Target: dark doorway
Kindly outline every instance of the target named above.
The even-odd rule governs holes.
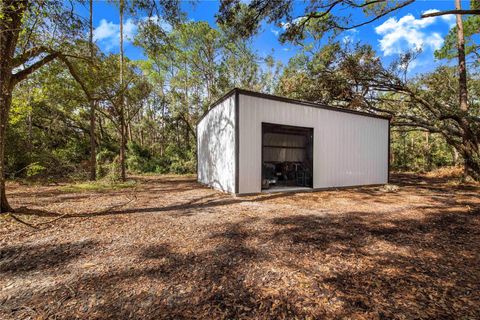
[[[266,123],[262,123],[262,190],[293,190],[313,187],[313,128],[300,127]]]

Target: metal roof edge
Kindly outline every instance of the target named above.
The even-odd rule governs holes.
[[[227,99],[234,95],[239,89],[235,87],[222,96],[213,103],[212,103],[204,114],[197,120],[196,125],[198,126],[199,123],[207,116],[209,112]]]
[[[363,116],[382,119],[390,121],[392,117],[370,113],[368,112],[341,108],[329,106],[324,104],[315,103],[303,100],[295,99],[269,94],[242,89],[235,87],[229,91],[221,97],[214,102],[208,109],[199,119],[195,124],[197,125],[207,116],[209,112],[224,101],[232,96],[237,92],[240,94],[272,100],[295,104],[317,108],[333,111],[353,114]]]
[[[324,109],[334,111],[354,114],[364,116],[383,119],[386,120],[390,120],[392,116],[385,116],[362,111],[353,110],[340,108],[338,107],[334,107],[322,104],[301,100],[288,98],[280,96],[263,93],[247,90],[243,89],[235,88],[240,94],[251,96],[258,97],[270,100],[274,100],[289,103],[302,105],[312,107]]]

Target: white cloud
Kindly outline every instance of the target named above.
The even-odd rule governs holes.
[[[439,20],[439,19],[451,25],[451,17],[447,16],[441,18],[437,17],[423,18],[416,19],[412,14],[408,14],[398,20],[394,17],[390,18],[380,25],[375,28],[375,32],[383,37],[379,40],[380,48],[385,56],[396,54],[399,54],[409,49],[421,49],[430,48],[434,50],[439,49],[443,43],[443,37],[437,32],[426,32],[425,29]],[[439,12],[436,9],[431,9],[424,12],[426,13]]]
[[[294,25],[302,21],[303,17],[301,17],[293,19],[291,23],[289,22],[281,22],[280,25],[281,26],[283,30],[287,30],[292,24]]]
[[[274,35],[278,37],[280,32],[279,30],[272,28],[270,30]]]
[[[344,44],[349,44],[353,43],[353,37],[348,35],[347,35],[343,37],[342,40]]]
[[[98,42],[104,46],[107,51],[119,46],[120,32],[120,24],[118,24],[102,19],[98,27],[94,29],[93,36],[94,41]],[[137,27],[133,20],[129,18],[123,23],[124,41],[128,42],[132,41],[137,32]]]
[[[350,44],[355,42],[356,40],[356,36],[359,32],[356,28],[346,31],[346,35],[342,38],[343,43],[346,44]]]
[[[442,18],[440,19],[444,20],[448,24],[450,28],[454,27],[456,23],[456,19],[455,15],[444,15],[440,17]]]
[[[102,19],[99,26],[98,27],[94,29],[93,36],[93,40],[95,41],[102,40],[104,39],[114,37],[117,32],[117,25],[111,22],[109,22],[104,19]]]
[[[123,31],[124,31],[125,38],[129,40],[133,40],[137,32],[137,26],[133,21],[132,19],[127,19],[126,23],[124,23]]]
[[[170,32],[172,29],[172,25],[160,17],[156,15],[152,15],[154,16],[144,18],[144,21],[149,21],[152,23],[159,25],[161,28],[167,32]],[[190,21],[194,22],[193,18],[192,20],[191,18]]]

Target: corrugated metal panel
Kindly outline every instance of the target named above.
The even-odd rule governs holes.
[[[241,94],[239,100],[240,143],[239,150],[239,193],[252,193],[261,191],[261,142],[262,122],[274,123],[302,127],[310,127],[314,129],[314,173],[314,188],[336,187],[388,183],[388,120],[360,115],[317,108]]]
[[[271,146],[296,147],[306,147],[306,140],[305,136],[274,133],[266,133],[264,137],[264,145],[269,147],[264,147],[263,156],[263,161],[289,161],[293,162],[297,161],[300,162],[305,160],[305,149],[295,149],[271,147]]]
[[[220,190],[228,192],[235,192],[235,97],[232,96],[213,108],[197,125],[197,144],[198,160],[197,177],[199,182],[206,184]]]

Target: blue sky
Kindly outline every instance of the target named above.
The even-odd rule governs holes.
[[[454,4],[453,0],[443,1],[418,1],[372,23],[340,35],[341,40],[371,44],[381,58],[388,63],[407,49],[421,48],[422,52],[412,66],[412,74],[432,70],[439,62],[434,60],[433,52],[442,45],[444,37],[455,22],[454,16],[447,16],[425,19],[420,18],[422,13],[431,10],[439,10],[452,9]],[[104,52],[118,52],[119,17],[117,7],[106,1],[95,1],[94,6],[94,16],[95,38],[97,43]],[[252,41],[253,49],[263,56],[273,53],[274,57],[286,64],[290,58],[300,49],[292,44],[283,44],[278,41],[278,37],[283,28],[264,23],[261,31]],[[215,1],[199,1],[195,4],[185,1],[181,4],[189,19],[196,21],[206,21],[215,27],[215,16],[219,7],[219,3]],[[127,39],[125,46],[126,55],[131,59],[144,59],[142,49],[134,47],[128,39],[134,37],[136,30],[134,19],[126,17],[124,23],[124,28]],[[87,16],[89,11],[84,7],[77,7],[78,12],[83,16]],[[363,16],[358,15],[353,18],[362,20]],[[468,2],[464,1],[463,6],[468,8]],[[303,3],[299,2],[297,11]]]

